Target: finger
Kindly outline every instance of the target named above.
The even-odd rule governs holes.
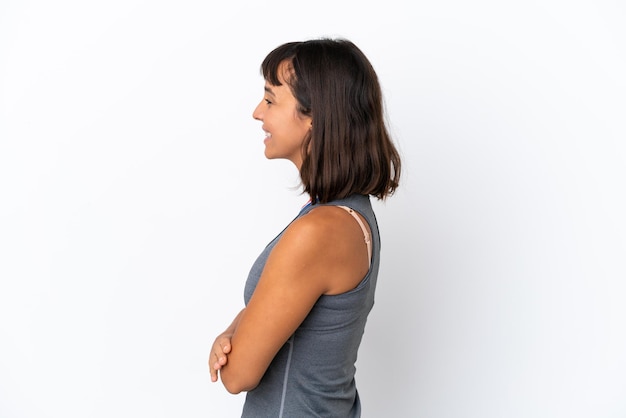
[[[215,368],[210,365],[211,361],[211,359],[209,359],[209,367],[211,379],[212,382],[217,382],[218,378],[218,372]]]
[[[226,338],[225,338],[219,342],[220,345],[224,354],[228,354],[230,352],[231,348],[230,339]]]
[[[214,358],[213,367],[216,371],[221,369],[222,365],[226,363],[225,357],[224,355],[220,353],[214,352]]]
[[[217,356],[217,363],[219,364],[220,368],[226,364],[227,362],[227,355],[223,354],[221,354]]]

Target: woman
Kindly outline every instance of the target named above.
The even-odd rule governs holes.
[[[261,68],[265,81],[265,96],[253,113],[254,118],[262,122],[266,157],[288,159],[298,168],[304,191],[312,198],[294,220],[263,251],[252,267],[244,290],[245,306],[225,332],[217,337],[210,352],[209,363],[212,381],[217,381],[218,371],[225,388],[232,393],[247,391],[243,417],[309,417],[356,417],[360,415],[360,404],[354,380],[356,358],[367,316],[373,305],[379,263],[380,239],[369,196],[384,199],[396,190],[400,173],[400,157],[390,139],[384,122],[381,90],[374,70],[362,52],[350,41],[324,39],[283,44],[273,51],[263,61]]]

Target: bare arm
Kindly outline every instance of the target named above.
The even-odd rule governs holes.
[[[236,393],[255,388],[275,355],[306,317],[321,294],[337,294],[353,289],[368,271],[368,260],[361,230],[357,223],[343,210],[331,207],[319,207],[292,223],[271,252],[256,288],[247,306],[224,334],[232,333],[231,343],[226,354],[217,339],[218,348],[214,345],[213,350],[218,362],[222,382],[229,392]],[[220,360],[220,349],[227,359]],[[216,375],[218,369],[214,367]]]

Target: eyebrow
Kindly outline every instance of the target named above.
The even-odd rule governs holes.
[[[265,92],[266,92],[272,96],[275,97],[275,94],[270,87],[266,86],[264,88]]]

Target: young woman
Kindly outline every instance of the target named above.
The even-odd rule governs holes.
[[[292,222],[267,246],[253,265],[245,286],[245,307],[226,330],[216,338],[208,358],[212,381],[217,381],[218,373],[226,389],[232,393],[247,391],[243,417],[359,417],[360,403],[354,380],[356,359],[367,316],[373,305],[379,263],[380,243],[378,228],[370,202],[370,195],[382,200],[392,194],[398,186],[400,159],[385,127],[381,91],[376,74],[365,55],[350,41],[323,39],[283,44],[270,53],[260,66],[265,80],[264,98],[252,113],[265,133],[265,156],[270,159],[281,158],[291,160],[299,170],[304,191],[312,198]]]

